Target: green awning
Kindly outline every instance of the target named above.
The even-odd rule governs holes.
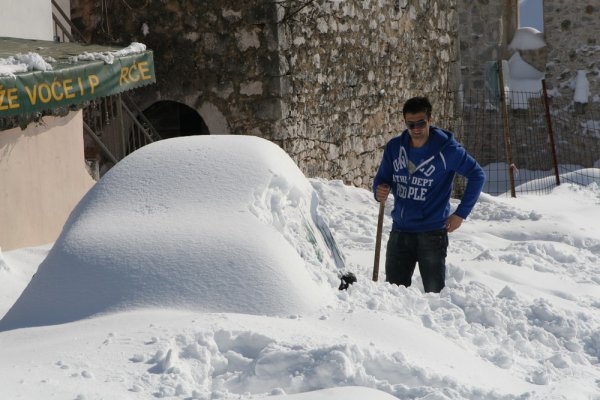
[[[36,53],[51,65],[52,69],[23,72],[0,76],[0,118],[35,112],[41,112],[119,93],[156,82],[152,50],[145,50],[132,53],[121,48],[77,43],[67,43],[0,37],[0,67],[19,54]],[[99,56],[105,60],[92,60]]]

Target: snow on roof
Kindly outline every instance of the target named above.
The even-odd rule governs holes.
[[[53,70],[52,64],[57,61],[51,57],[45,57],[36,52],[29,52],[25,53],[18,53],[12,56],[4,58],[0,58],[0,77],[15,77],[15,74],[30,71],[49,71]],[[70,63],[77,63],[81,61],[92,61],[99,60],[103,61],[107,64],[113,64],[116,58],[142,53],[146,51],[146,45],[138,42],[133,42],[128,46],[119,50],[109,51],[99,51],[91,52],[85,51],[79,54],[67,58]]]
[[[88,61],[101,60],[108,64],[112,64],[115,58],[121,57],[133,54],[143,53],[146,49],[146,45],[138,42],[133,42],[127,47],[117,51],[93,52],[85,52],[81,54],[75,56],[69,57],[69,61],[75,63],[81,61]]]
[[[15,77],[15,75],[13,74],[30,71],[50,71],[53,69],[51,64],[38,54],[33,52],[29,52],[25,54],[18,53],[14,56],[6,58],[0,58],[0,76],[4,76]],[[48,61],[52,61],[50,58]]]

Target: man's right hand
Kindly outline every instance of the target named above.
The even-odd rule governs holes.
[[[385,202],[390,192],[390,186],[386,184],[381,184],[377,186],[376,191],[375,198],[376,196],[377,201],[381,202]]]

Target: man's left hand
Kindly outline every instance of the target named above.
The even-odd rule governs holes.
[[[454,231],[460,227],[464,219],[454,214],[452,214],[452,216],[451,214],[446,222],[446,229],[448,233],[450,233]]]

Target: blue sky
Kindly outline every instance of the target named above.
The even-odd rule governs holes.
[[[543,0],[519,0],[519,27],[533,27],[543,33]]]

